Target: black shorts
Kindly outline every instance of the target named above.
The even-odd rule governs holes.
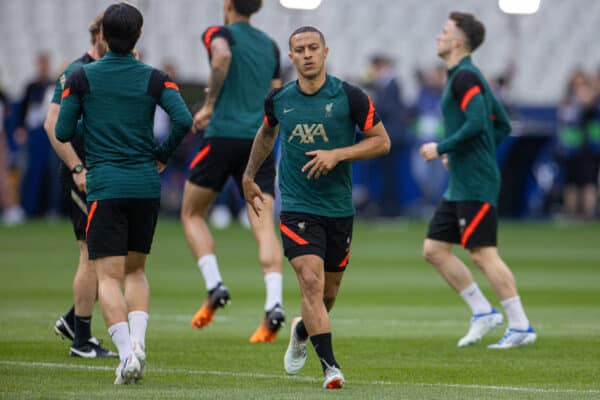
[[[427,238],[440,241],[459,244],[463,247],[469,249],[480,247],[497,245],[497,209],[488,203],[477,201],[452,201],[442,200],[430,222],[428,231]]]
[[[287,212],[282,212],[280,216],[280,227],[285,255],[290,261],[294,258],[303,255],[316,255],[324,260],[325,272],[344,272],[349,261],[353,224],[353,216],[338,218],[319,216],[305,213]]]
[[[190,172],[188,180],[199,186],[209,188],[217,192],[221,191],[229,176],[233,178],[243,198],[242,176],[246,167],[253,142],[251,139],[223,138],[212,138],[205,139],[202,147],[189,166]],[[275,192],[275,160],[272,152],[264,162],[255,177],[255,181],[264,193],[274,196]]]
[[[86,194],[78,190],[71,178],[70,184],[67,180],[62,180],[62,186],[64,201],[68,208],[69,215],[71,220],[75,236],[78,241],[86,241],[86,236],[85,231],[87,223],[87,207]]]
[[[600,164],[599,157],[587,150],[583,150],[572,157],[565,160],[564,165],[566,178],[565,183],[569,185],[573,185],[581,187],[587,185],[598,185],[599,170]]]
[[[111,256],[126,256],[129,251],[149,254],[155,230],[160,203],[160,199],[106,199],[88,203],[88,220],[86,229],[89,258],[90,260]]]

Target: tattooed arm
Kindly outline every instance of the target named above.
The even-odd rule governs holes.
[[[194,116],[194,126],[195,130],[201,130],[206,128],[214,109],[215,104],[227,75],[232,57],[230,47],[228,41],[222,37],[215,37],[210,44],[210,53],[211,57],[210,68],[210,74],[206,90],[206,95],[204,103],[202,107]]]
[[[257,215],[259,215],[262,209],[262,205],[265,201],[263,194],[260,188],[254,181],[255,176],[265,160],[273,150],[277,134],[277,126],[272,127],[264,123],[259,129],[255,138],[253,144],[249,158],[242,180],[244,196],[247,201]]]

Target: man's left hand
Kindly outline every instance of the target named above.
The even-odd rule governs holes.
[[[420,148],[420,153],[424,160],[429,161],[439,158],[440,155],[437,150],[438,144],[435,142],[424,143]]]

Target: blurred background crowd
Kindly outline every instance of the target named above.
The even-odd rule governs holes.
[[[532,16],[508,16],[499,11],[496,2],[432,0],[426,6],[415,0],[352,2],[324,0],[320,8],[313,11],[290,11],[274,0],[264,0],[263,9],[251,22],[275,37],[281,50],[284,82],[296,78],[287,59],[287,36],[298,25],[315,25],[324,31],[330,50],[330,72],[362,87],[372,96],[377,110],[392,138],[392,151],[386,158],[354,163],[354,198],[358,216],[373,218],[405,217],[428,218],[446,187],[447,175],[440,162],[424,163],[417,153],[420,144],[442,137],[443,131],[439,103],[446,77],[445,67],[436,60],[434,39],[449,12],[455,9],[476,13],[488,28],[486,40],[474,58],[493,84],[496,94],[506,105],[513,122],[513,134],[497,148],[503,181],[499,204],[499,216],[513,218],[565,218],[590,219],[599,217],[598,192],[600,157],[600,48],[594,42],[600,32],[596,19],[600,12],[600,2],[593,0],[544,0],[539,13]],[[110,2],[102,0],[0,0],[0,106],[0,207],[3,225],[19,224],[30,218],[60,219],[65,213],[58,178],[59,162],[42,127],[56,79],[67,63],[82,55],[88,47],[87,23]],[[198,109],[208,74],[208,62],[199,39],[206,26],[222,23],[221,0],[132,1],[145,15],[145,29],[138,49],[143,60],[164,70],[174,77],[192,111]],[[177,216],[189,162],[197,151],[201,137],[188,134],[163,176],[162,213]],[[221,195],[213,211],[213,223],[222,227],[239,217],[244,224],[244,202],[230,184]],[[158,142],[168,134],[168,117],[158,108],[155,117],[155,135]]]

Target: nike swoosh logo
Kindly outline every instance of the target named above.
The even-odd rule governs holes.
[[[284,107],[283,112],[285,114],[286,114],[295,110],[294,108],[289,109],[285,109]]]
[[[95,350],[91,350],[90,352],[83,352],[73,348],[71,350],[78,355],[84,358],[96,358],[97,356],[97,354]]]

